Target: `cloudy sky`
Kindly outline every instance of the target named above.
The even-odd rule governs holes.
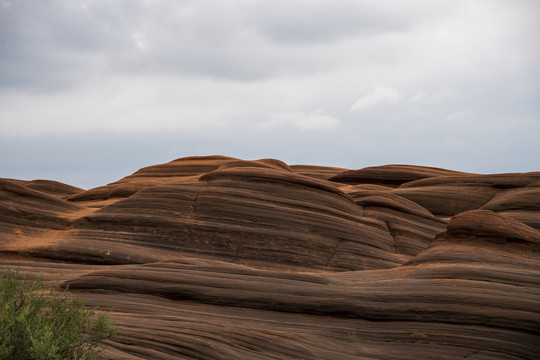
[[[371,0],[225,0],[221,1],[173,0],[0,0],[0,177],[27,179],[53,179],[86,188],[106,184],[146,166],[190,155],[220,154],[249,159],[272,157],[293,164],[331,165],[352,168],[394,163],[426,165],[482,173],[538,171],[540,167],[540,4],[538,0]]]

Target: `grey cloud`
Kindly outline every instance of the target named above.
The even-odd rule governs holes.
[[[429,19],[438,8],[436,15],[452,12],[449,5],[436,7],[424,3],[417,12],[414,6],[405,8],[399,2],[382,4],[362,1],[259,1],[249,2],[159,1],[155,2],[135,1],[109,1],[70,2],[58,0],[49,2],[21,0],[1,12],[2,52],[0,56],[0,79],[3,87],[38,89],[67,87],[96,76],[112,73],[125,73],[129,75],[149,73],[175,73],[250,81],[284,75],[325,71],[337,66],[346,60],[350,48],[337,48],[327,42],[367,34],[402,31]],[[144,49],[136,45],[144,42]]]
[[[3,8],[0,14],[0,41],[2,50],[0,54],[0,81],[3,87],[21,88],[38,91],[42,90],[68,87],[77,83],[87,74],[91,74],[101,61],[106,60],[104,54],[108,50],[117,48],[118,41],[114,39],[114,34],[106,32],[107,24],[100,13],[89,13],[83,9],[77,8],[78,2],[69,3],[60,1],[41,2],[23,0],[11,2],[11,6]]]
[[[261,1],[252,3],[247,12],[248,22],[258,29],[262,34],[275,41],[295,44],[304,43],[333,41],[358,36],[369,36],[389,32],[406,31],[429,20],[434,16],[438,18],[452,15],[457,6],[451,3],[438,3],[411,1],[407,2],[399,1],[380,1],[376,2],[363,0],[342,0],[328,1],[314,0],[294,1],[279,0],[275,1]]]

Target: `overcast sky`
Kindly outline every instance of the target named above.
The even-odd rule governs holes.
[[[236,0],[208,1],[154,0],[0,0],[0,177],[27,179],[52,179],[87,188],[110,183],[142,167],[191,155],[220,154],[248,159],[274,157],[291,164],[335,165],[352,169],[394,163],[426,165],[482,173],[539,171],[540,163],[540,0],[412,0],[378,1],[344,0]]]

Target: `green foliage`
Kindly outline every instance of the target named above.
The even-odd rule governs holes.
[[[104,340],[116,334],[116,330],[109,324],[108,314],[97,314],[92,310],[85,308],[83,299],[71,295],[67,289],[61,293],[54,292],[52,286],[44,288],[42,276],[38,276],[34,281],[27,281],[19,276],[19,271],[8,271],[7,275],[0,275],[0,359],[27,360],[34,359],[38,360],[69,359],[97,359],[100,350],[99,343]]]

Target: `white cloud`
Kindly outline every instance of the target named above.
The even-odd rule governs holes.
[[[136,33],[132,33],[132,38],[137,49],[141,50],[141,51],[146,49],[147,47],[147,43],[143,34],[135,32]]]
[[[275,114],[268,120],[259,125],[264,128],[270,128],[268,129],[283,127],[291,127],[303,130],[317,131],[324,130],[331,130],[338,129],[341,125],[340,121],[335,117],[325,114],[321,111],[317,111],[310,113],[295,111],[297,112],[287,112]]]
[[[450,114],[447,116],[447,120],[453,122],[458,122],[464,120],[469,117],[472,113],[472,111],[470,110],[459,110],[461,111],[454,112]]]
[[[373,90],[364,96],[360,98],[351,106],[351,110],[358,111],[367,110],[375,108],[381,105],[388,104],[395,104],[400,102],[403,97],[401,93],[396,89],[392,87],[387,86],[381,83],[377,83],[373,85]]]
[[[50,93],[29,93],[17,91],[0,91],[0,120],[1,136],[62,135],[89,132],[139,133],[144,132],[154,133],[176,131],[205,132],[223,128],[232,133],[234,129],[260,130],[261,126],[268,128],[288,127],[297,131],[333,129],[339,128],[341,121],[325,112],[324,108],[329,106],[324,100],[327,93],[318,89],[310,91],[309,87],[316,88],[321,79],[294,79],[279,78],[255,82],[242,82],[182,76],[169,77],[163,75],[135,77],[117,76],[90,82],[83,87]],[[319,111],[302,110],[312,106]]]
[[[430,93],[422,90],[415,95],[409,98],[407,102],[418,104],[437,104],[451,99],[455,96],[454,93],[447,88],[444,87],[439,90],[435,92]]]

